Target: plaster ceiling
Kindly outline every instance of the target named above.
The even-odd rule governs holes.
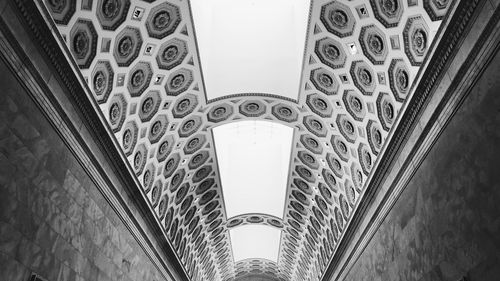
[[[272,279],[293,280],[320,280],[357,205],[363,197],[363,189],[402,106],[412,88],[412,84],[451,1],[443,0],[364,0],[342,1],[311,0],[298,100],[270,94],[243,94],[226,96],[207,101],[189,2],[185,0],[155,1],[122,0],[47,0],[46,4],[103,113],[142,185],[143,196],[150,202],[153,213],[191,280],[229,280],[246,276],[265,275]],[[218,126],[243,120],[275,121],[294,129],[283,218],[251,214],[227,218],[211,129]],[[250,259],[234,262],[229,229],[254,224],[271,226],[281,230],[278,262],[261,259]]]

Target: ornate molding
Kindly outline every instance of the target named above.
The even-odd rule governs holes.
[[[34,101],[44,113],[96,185],[149,258],[166,280],[188,280],[184,270],[170,247],[164,238],[164,234],[153,216],[148,215],[151,207],[139,191],[139,184],[126,160],[126,156],[120,151],[111,131],[100,111],[95,109],[99,107],[93,100],[91,92],[83,78],[76,75],[78,68],[74,60],[65,56],[69,51],[55,40],[55,25],[48,26],[46,22],[51,22],[50,15],[40,13],[39,5],[43,6],[42,1],[29,1],[15,0],[7,4],[16,12],[8,17],[17,17],[29,31],[29,35],[45,60],[31,60],[18,43],[19,40],[2,17],[0,44],[1,55],[14,71],[20,82],[24,84]],[[49,63],[53,70],[53,75],[66,97],[58,96],[49,89],[47,82],[38,71],[37,63],[41,61]],[[96,143],[88,143],[89,134]],[[98,152],[88,146],[95,146],[99,148]],[[67,105],[62,100],[71,101]],[[67,112],[77,108],[77,112]],[[135,203],[132,207],[129,202]]]
[[[429,47],[435,51],[422,63],[426,66],[420,70],[420,79],[415,80],[412,95],[403,106],[404,112],[395,124],[390,136],[390,141],[386,143],[367,181],[367,187],[362,201],[356,206],[354,215],[344,234],[328,267],[321,280],[343,280],[365,248],[403,190],[413,174],[460,104],[463,99],[469,92],[470,88],[486,67],[491,56],[498,49],[500,9],[496,9],[490,21],[486,23],[480,36],[464,62],[461,57],[455,57],[481,10],[491,9],[489,1],[475,0],[473,1],[454,1],[455,11],[445,18],[445,23],[441,28],[441,37],[436,46]],[[441,83],[446,84],[447,72],[456,58],[458,65],[462,64],[445,93],[439,87]],[[427,121],[426,127],[422,128],[420,121]],[[427,119],[419,119],[425,114]]]

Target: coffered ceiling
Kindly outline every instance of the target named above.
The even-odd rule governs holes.
[[[363,194],[367,181],[402,106],[412,89],[412,84],[451,1],[441,0],[359,0],[348,1],[311,0],[299,87],[297,100],[277,95],[271,91],[223,96],[212,100],[207,100],[191,11],[189,0],[150,1],[128,0],[46,0],[46,5],[88,85],[142,185],[142,190],[165,234],[191,280],[232,280],[248,275],[262,275],[281,280],[320,280]],[[276,122],[294,129],[283,217],[257,213],[227,217],[212,129],[219,126],[245,120],[254,120]],[[277,262],[264,259],[246,259],[235,263],[229,230],[246,225],[264,225],[279,230],[281,235]]]

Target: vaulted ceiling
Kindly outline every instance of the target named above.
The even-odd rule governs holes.
[[[207,101],[189,0],[154,1],[124,0],[46,0],[46,5],[109,124],[142,185],[143,196],[150,202],[153,213],[191,280],[230,280],[248,275],[262,275],[281,280],[320,280],[360,200],[378,156],[383,153],[391,128],[412,88],[413,83],[451,1],[441,0],[360,0],[345,1],[311,0],[298,101],[271,94],[235,94]],[[248,214],[227,218],[212,129],[220,125],[243,120],[261,120],[281,123],[294,129],[289,175],[283,217],[260,214]],[[260,258],[234,262],[229,230],[246,224],[261,224],[281,230],[278,263]]]

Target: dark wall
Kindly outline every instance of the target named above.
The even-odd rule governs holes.
[[[158,281],[163,279],[113,210],[108,204],[67,147],[2,61],[0,59],[0,281],[27,281],[31,272],[36,272],[49,281],[92,280],[138,280]]]
[[[432,281],[443,280],[458,281],[462,276],[466,276],[472,281],[500,280],[500,56],[498,52],[491,64],[475,86],[434,146],[383,223],[349,273],[345,281],[376,281],[425,280]]]

